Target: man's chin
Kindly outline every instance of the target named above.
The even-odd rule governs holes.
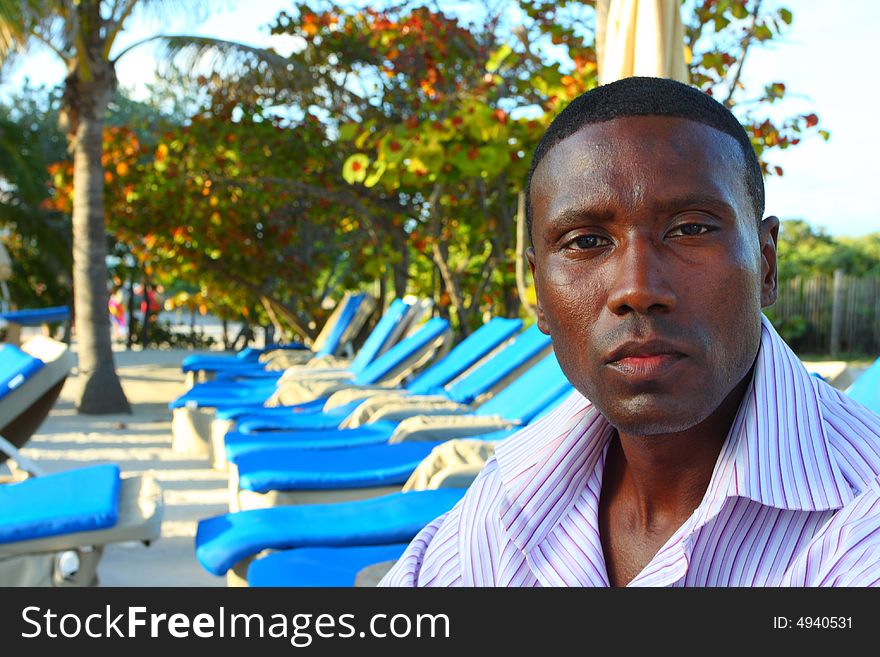
[[[706,419],[711,412],[695,414],[693,408],[680,409],[677,413],[668,407],[656,407],[652,405],[639,404],[632,408],[615,408],[606,412],[597,404],[600,411],[609,422],[613,426],[621,433],[638,436],[648,436],[673,434],[685,431],[696,426]]]

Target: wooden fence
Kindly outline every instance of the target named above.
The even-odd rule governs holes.
[[[795,351],[801,353],[838,355],[845,353],[872,356],[880,355],[880,277],[851,277],[838,270],[833,276],[799,277],[780,283],[778,300],[775,305],[765,311],[777,329]]]

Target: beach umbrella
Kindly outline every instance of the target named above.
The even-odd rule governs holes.
[[[687,83],[689,79],[684,52],[684,30],[680,15],[680,0],[596,0],[596,46],[600,84],[605,84],[625,77],[640,76],[669,78]]]

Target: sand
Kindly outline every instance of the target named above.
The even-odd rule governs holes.
[[[210,575],[199,566],[194,556],[194,537],[198,520],[225,512],[227,508],[227,475],[211,470],[207,459],[191,458],[171,450],[171,414],[166,404],[186,390],[180,365],[184,357],[194,352],[179,350],[116,351],[116,363],[123,387],[133,409],[132,415],[89,416],[76,414],[74,406],[75,381],[68,380],[51,414],[23,450],[24,454],[36,460],[50,473],[88,464],[117,463],[124,473],[151,473],[163,488],[165,508],[161,537],[149,546],[131,543],[108,545],[99,567],[100,586],[225,586],[225,578]]]

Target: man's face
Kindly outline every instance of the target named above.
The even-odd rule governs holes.
[[[760,309],[776,300],[775,218],[765,220],[760,234],[743,178],[743,158],[735,139],[703,124],[677,118],[649,116],[623,118],[587,126],[553,147],[533,174],[531,193],[533,251],[528,252],[537,290],[539,327],[551,336],[559,362],[571,382],[621,431],[641,436],[682,431],[707,419],[749,372],[760,344]]]

